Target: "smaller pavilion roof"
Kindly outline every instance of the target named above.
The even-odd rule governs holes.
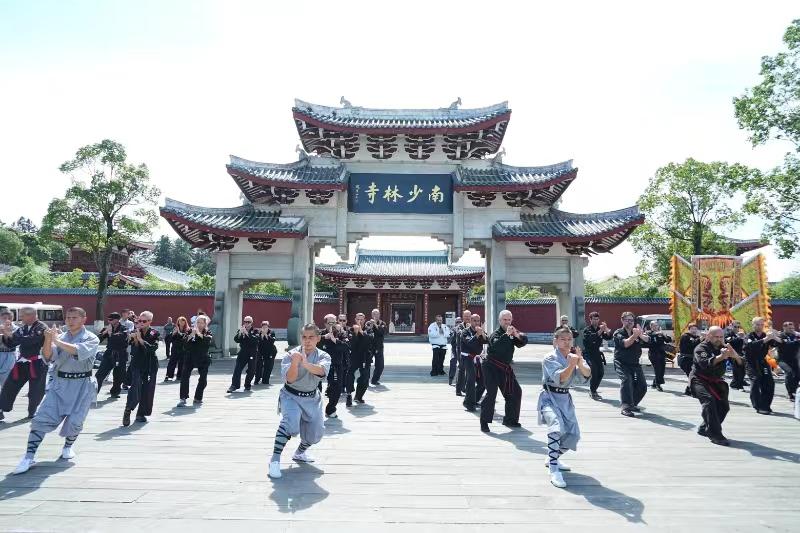
[[[484,273],[484,267],[455,266],[450,263],[447,250],[424,251],[406,251],[357,249],[355,263],[318,264],[314,267],[317,273],[335,277],[428,279],[439,278],[445,279],[472,278],[481,278]]]
[[[454,172],[454,191],[486,191],[493,192],[532,191],[538,190],[544,192],[539,195],[544,202],[551,204],[556,201],[577,176],[577,168],[573,167],[572,160],[546,166],[530,167],[520,167],[498,163],[493,163],[487,166],[483,161],[472,164],[465,164],[458,167]]]
[[[423,134],[454,134],[472,132],[490,127],[500,122],[509,120],[511,111],[505,102],[482,108],[462,109],[455,105],[448,108],[430,109],[375,109],[347,105],[338,108],[314,104],[297,99],[292,110],[295,119],[314,126],[344,132],[374,134],[395,134],[400,133]]]
[[[741,255],[746,252],[758,249],[763,247],[769,245],[769,242],[761,239],[743,239],[725,238],[726,241],[734,245],[736,249],[735,255]]]
[[[512,240],[536,243],[548,243],[559,242],[567,244],[590,244],[594,251],[608,251],[623,241],[636,227],[645,221],[637,206],[627,208],[610,212],[583,214],[570,213],[551,208],[546,214],[522,214],[519,221],[503,221],[495,223],[492,228],[495,240]]]
[[[327,157],[309,157],[304,155],[300,160],[287,164],[280,164],[257,162],[230,155],[230,162],[227,166],[228,173],[232,176],[247,198],[251,201],[256,201],[265,187],[278,187],[313,190],[342,190],[346,189],[348,172],[343,164],[339,160]]]
[[[190,205],[166,198],[166,205],[160,209],[161,216],[166,219],[179,235],[195,247],[208,247],[218,238],[230,238],[249,237],[261,239],[270,238],[304,238],[308,231],[307,223],[303,217],[293,216],[282,216],[280,210],[266,210],[257,208],[251,204],[230,208],[209,208]]]

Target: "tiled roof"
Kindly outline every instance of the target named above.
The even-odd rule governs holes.
[[[250,190],[259,186],[270,186],[308,189],[342,190],[346,188],[348,171],[338,159],[318,157],[303,157],[298,161],[287,164],[276,164],[251,161],[231,155],[231,161],[227,168],[228,172],[234,179],[247,196]]]
[[[456,266],[449,263],[448,252],[444,250],[428,251],[407,251],[373,250],[359,249],[356,253],[355,263],[340,263],[332,265],[318,264],[315,268],[317,272],[336,276],[346,276],[384,278],[450,278],[481,277],[484,272],[483,267],[474,267]]]
[[[505,102],[482,108],[468,109],[451,108],[429,109],[374,109],[352,106],[335,108],[306,102],[301,100],[295,100],[295,105],[292,109],[295,119],[317,126],[325,127],[337,131],[369,133],[395,133],[402,132],[438,134],[460,133],[480,130],[510,118],[510,110]]]
[[[186,287],[192,279],[192,276],[184,272],[179,271],[150,263],[140,262],[140,264],[147,273],[154,276],[159,279],[166,282],[178,284]]]
[[[736,247],[736,255],[740,255],[746,252],[754,250],[769,245],[770,242],[759,239],[738,239],[723,237],[724,240],[732,244]]]
[[[577,214],[551,209],[545,214],[522,214],[520,221],[501,221],[494,224],[492,229],[494,238],[498,240],[517,240],[533,242],[549,242],[580,243],[589,241],[596,242],[599,248],[609,250],[624,240],[634,228],[645,221],[637,206],[629,208],[610,212],[586,214]]]
[[[200,233],[212,233],[220,235],[238,237],[280,237],[301,238],[308,234],[307,223],[303,217],[291,216],[282,216],[280,211],[259,209],[250,204],[232,208],[206,208],[182,203],[166,198],[166,205],[160,209],[161,214],[183,238],[193,244],[201,238]]]
[[[474,165],[467,163],[459,167],[454,173],[454,187],[455,191],[478,190],[526,190],[541,189],[561,184],[565,185],[558,195],[577,176],[577,169],[572,167],[572,160],[556,164],[537,167],[518,167],[500,163],[487,165],[485,161],[476,162]]]

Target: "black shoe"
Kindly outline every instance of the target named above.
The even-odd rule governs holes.
[[[453,382],[452,380],[448,380],[448,384],[449,386],[453,386]]]
[[[722,446],[730,446],[730,442],[723,436],[719,436],[721,437],[712,437],[711,436],[710,441],[714,444]]]
[[[456,396],[462,397],[463,395],[461,391],[456,391]]]
[[[771,413],[771,411],[765,410],[760,410],[760,409],[756,411],[758,412],[756,413],[764,415],[770,415]]]
[[[352,397],[349,393],[346,397],[346,406],[348,407],[352,407],[353,403]]]
[[[621,414],[624,416],[631,417],[635,417],[635,415],[633,411],[631,409],[625,408],[626,409],[622,409]]]
[[[127,390],[125,391],[129,390],[129,386],[124,384],[122,386],[122,390]]]
[[[708,437],[707,430],[706,428],[700,427],[699,427],[697,431],[697,434],[704,437]]]
[[[654,382],[652,385],[651,383],[651,388],[654,389],[658,388],[657,387],[657,386]]]
[[[138,423],[146,423],[147,421],[146,417],[142,416],[137,416],[134,420]]]
[[[692,396],[692,393],[690,387],[687,386],[685,389],[684,394],[688,396]]]
[[[637,406],[634,406],[630,407],[630,410],[636,412],[641,412],[641,408],[640,408]]]
[[[656,390],[660,391],[658,392],[663,392],[663,387],[662,389],[661,385],[656,385]]]
[[[789,401],[794,402],[796,399],[795,395],[791,395],[788,397]]]
[[[490,431],[490,429],[488,423],[482,422],[480,424],[480,428],[482,432],[487,433],[491,432]]]
[[[521,423],[517,422],[503,422],[503,425],[510,428],[518,428],[522,427]]]
[[[131,422],[131,410],[125,408],[123,416],[122,425],[125,427],[129,426]]]
[[[366,401],[362,398],[355,397],[355,401],[360,404],[364,404],[365,402]]]
[[[596,401],[601,401],[602,399],[601,395],[595,392],[594,392],[590,394],[591,399],[592,399]]]
[[[380,384],[380,382],[372,382],[371,384],[374,386],[379,386]]]
[[[0,411],[0,420],[4,420],[4,415],[2,411]]]
[[[251,392],[251,386],[247,385],[244,388],[244,390],[249,392],[250,390]]]

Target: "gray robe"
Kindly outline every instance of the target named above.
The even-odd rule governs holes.
[[[74,336],[67,331],[59,336],[59,340],[71,344],[77,344],[77,355],[72,355],[53,344],[51,361],[53,369],[53,380],[31,423],[31,429],[46,433],[55,430],[62,421],[64,422],[59,435],[66,437],[73,437],[79,434],[92,403],[96,400],[96,381],[91,375],[95,358],[99,345],[99,338],[84,328]],[[66,378],[57,376],[59,372],[68,373],[89,373],[90,377],[78,378]]]
[[[314,353],[306,357],[309,363],[322,366],[325,371],[325,375],[317,376],[300,367],[297,378],[293,383],[287,385],[301,392],[315,392],[314,396],[306,397],[297,396],[282,388],[279,395],[279,410],[282,415],[281,423],[289,435],[295,436],[299,433],[302,441],[308,444],[316,444],[322,439],[324,432],[323,404],[321,396],[318,390],[318,386],[327,375],[330,369],[331,361],[329,354],[317,348]],[[291,364],[292,353],[299,350],[294,350],[284,356],[281,365],[281,374],[285,384],[287,374]]]
[[[570,393],[556,393],[543,389],[539,395],[537,408],[539,425],[548,425],[548,433],[557,432],[561,434],[560,448],[564,449],[577,450],[577,444],[580,439],[580,431],[573,401]],[[542,363],[543,374],[542,383],[551,387],[570,388],[573,384],[580,385],[587,383],[589,379],[584,377],[576,367],[567,382],[561,383],[561,374],[568,366],[567,360],[556,347],[553,352],[545,357]]]

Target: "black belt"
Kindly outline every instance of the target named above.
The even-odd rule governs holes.
[[[557,387],[544,384],[543,386],[545,390],[549,391],[554,393],[565,394],[569,393],[570,389],[568,388]]]
[[[58,371],[57,376],[61,378],[72,379],[77,379],[88,378],[92,376],[92,371],[84,372],[66,372]]]
[[[312,397],[316,396],[318,388],[317,390],[316,388],[312,391],[300,391],[291,387],[286,383],[283,388],[288,392],[296,396],[303,397]]]

